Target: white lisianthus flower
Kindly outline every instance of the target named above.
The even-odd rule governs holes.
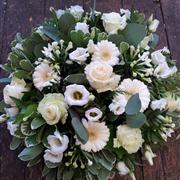
[[[89,25],[88,25],[85,23],[78,22],[75,27],[76,32],[77,31],[80,30],[85,34],[89,33]]]
[[[131,128],[126,125],[120,125],[117,127],[116,138],[114,140],[114,147],[117,148],[121,147],[122,146],[129,154],[136,153],[142,145],[144,141],[142,137],[141,130],[137,128]]]
[[[53,152],[52,150],[47,149],[46,151],[45,149],[44,160],[47,161],[48,161],[52,163],[60,163],[62,161],[63,157],[63,153],[58,153],[58,154]]]
[[[115,115],[119,115],[124,113],[125,112],[125,108],[127,104],[128,100],[127,99],[124,95],[117,93],[119,94],[114,95],[116,96],[114,97],[112,102],[109,106],[110,111],[112,111]]]
[[[89,53],[94,53],[95,52],[95,48],[96,46],[93,41],[93,40],[90,39],[88,43],[87,48]]]
[[[7,122],[7,128],[12,136],[14,136],[15,132],[17,131],[18,125],[17,124],[13,124],[13,123],[14,122],[11,121]]]
[[[148,145],[146,145],[145,148],[146,149],[144,154],[146,159],[147,159],[150,165],[153,166],[153,158],[156,157],[156,154],[153,153],[151,147]]]
[[[147,109],[150,102],[150,93],[147,86],[142,82],[136,79],[130,80],[132,79],[124,79],[119,86],[118,89],[121,92],[123,92],[123,95],[127,98],[125,99],[129,100],[129,98],[133,95],[138,93],[139,95],[139,96],[141,103],[141,108],[140,112],[145,112],[143,111]]]
[[[112,66],[117,65],[119,62],[120,51],[119,50],[114,43],[111,42],[106,40],[104,40],[102,41],[97,43],[96,47],[95,45],[95,50],[92,57],[92,61],[96,61],[103,62],[107,63]]]
[[[56,12],[57,17],[60,18],[65,12],[65,10],[60,9],[59,8]]]
[[[112,12],[110,13],[105,13],[103,14],[101,19],[103,20],[103,25],[105,29],[106,32],[110,34],[116,34],[118,30],[122,30],[126,27],[127,23],[126,20],[126,16],[122,16],[122,18],[119,13]]]
[[[90,84],[93,88],[97,90],[98,94],[99,93],[107,91],[114,91],[117,87],[119,83],[120,79],[120,76],[113,73],[113,68],[109,65],[106,63],[102,63],[98,61],[94,62],[92,62],[88,65],[85,68],[85,73],[88,80]]]
[[[5,108],[5,111],[8,117],[14,117],[19,113],[19,109],[16,107],[12,107],[8,108]]]
[[[34,72],[33,75],[33,82],[35,87],[41,91],[45,87],[50,86],[53,84],[51,83],[56,83],[60,81],[61,78],[57,75],[59,74],[53,70],[53,67],[47,64],[43,63],[40,64],[36,67]]]
[[[97,108],[92,108],[88,110],[85,112],[85,117],[90,121],[97,121],[101,118],[103,114],[101,110]]]
[[[110,133],[109,129],[108,128],[105,124],[104,122],[97,122],[87,121],[84,119],[83,118],[82,122],[87,131],[88,131],[89,137],[88,142],[87,140],[86,144],[82,144],[81,141],[80,142],[76,136],[76,143],[78,146],[79,144],[81,149],[86,151],[89,152],[97,152],[103,149],[106,145],[109,139]]]
[[[157,32],[156,31],[159,25],[159,20],[155,19],[150,23],[149,27],[149,31],[153,32]]]
[[[120,13],[122,17],[123,16],[125,15],[126,19],[130,19],[131,13],[128,9],[124,10],[126,9],[120,9]]]
[[[165,109],[165,108],[167,104],[167,100],[164,98],[160,98],[162,99],[152,101],[151,104],[151,108],[154,110],[158,109],[161,110]]]
[[[62,153],[68,148],[69,140],[68,136],[64,135],[62,137],[58,131],[56,131],[55,130],[54,135],[50,135],[47,137],[48,143],[50,146],[51,151],[53,151],[55,153]]]
[[[117,169],[120,175],[126,175],[131,171],[129,169],[123,161],[119,161],[116,166]]]
[[[69,54],[69,56],[70,60],[75,61],[80,64],[86,61],[87,59],[88,56],[89,58],[89,53],[88,53],[86,48],[77,48],[77,49]]]
[[[177,67],[176,66],[170,67],[168,66],[167,62],[165,62],[160,64],[155,68],[154,72],[154,76],[158,77],[156,78],[161,78],[165,79],[174,74],[177,72]]]
[[[56,124],[60,121],[64,124],[65,124],[68,114],[67,109],[68,107],[64,99],[64,96],[61,94],[54,93],[52,94],[46,94],[42,100],[40,102],[37,109],[39,113],[40,113],[47,123],[47,124],[52,125]]]
[[[13,78],[10,84],[6,85],[3,90],[4,102],[9,105],[14,106],[16,106],[15,102],[13,101],[11,97],[13,97],[17,99],[21,99],[23,97],[24,93],[25,92],[29,91],[29,88],[26,87],[26,83],[23,79]]]
[[[70,6],[69,10],[72,15],[78,20],[80,20],[84,12],[84,8],[83,10],[82,6],[76,5],[74,6]]]
[[[81,106],[85,105],[89,102],[89,98],[90,94],[84,86],[82,85],[73,84],[73,85],[66,86],[66,89],[64,95],[65,95],[65,99],[68,104],[68,105],[73,106],[73,105],[77,106]]]

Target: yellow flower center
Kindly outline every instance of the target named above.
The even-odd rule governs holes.
[[[81,92],[77,91],[73,93],[73,95],[74,99],[78,100],[82,99],[83,96]]]
[[[97,115],[97,113],[95,112],[90,112],[90,116],[92,117],[96,117]]]
[[[111,54],[108,52],[103,52],[102,54],[102,58],[106,61],[107,61],[111,58]]]

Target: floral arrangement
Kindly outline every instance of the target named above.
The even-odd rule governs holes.
[[[23,39],[18,33],[12,44],[12,50],[9,55],[7,63],[0,67],[10,73],[9,77],[0,79],[0,83],[9,83],[3,89],[4,99],[1,103],[1,112],[5,110],[5,114],[1,115],[1,122],[7,121],[7,126],[13,138],[10,147],[13,151],[20,146],[25,147],[18,156],[23,161],[29,161],[28,167],[43,162],[44,168],[42,173],[48,180],[59,179],[68,180],[75,179],[104,180],[116,173],[123,175],[128,174],[135,180],[134,170],[136,165],[139,151],[153,166],[153,159],[156,155],[152,152],[152,148],[166,142],[173,132],[178,121],[180,107],[179,90],[178,86],[179,74],[175,65],[175,61],[171,60],[170,51],[165,47],[159,50],[155,50],[158,40],[158,36],[155,32],[160,22],[152,17],[146,20],[143,13],[137,11],[120,9],[120,12],[103,13],[93,10],[89,13],[84,11],[81,6],[72,6],[65,10],[55,10],[50,7],[51,18],[46,20],[42,25],[34,29],[30,37]]]

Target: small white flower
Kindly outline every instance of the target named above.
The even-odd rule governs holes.
[[[95,50],[92,57],[92,61],[96,61],[103,62],[107,63],[112,66],[117,65],[119,62],[120,51],[119,50],[114,43],[111,42],[106,40],[102,40],[104,41],[98,42],[99,43],[95,46]]]
[[[123,161],[119,161],[116,166],[117,170],[118,170],[120,175],[126,175],[131,171],[129,169]]]
[[[86,151],[89,152],[97,152],[103,149],[106,145],[109,139],[110,133],[109,129],[108,128],[105,124],[105,122],[97,122],[87,121],[84,119],[83,118],[82,122],[84,126],[88,132],[89,137],[88,141],[84,144],[81,143],[81,140],[80,142],[76,136],[76,143],[78,146],[79,144],[81,149]]]
[[[149,28],[149,29],[151,32],[155,32],[157,29],[159,25],[159,20],[155,19],[150,23]]]
[[[150,165],[152,166],[153,164],[153,158],[156,157],[156,154],[153,153],[151,147],[148,145],[146,145],[145,150],[146,148],[145,154],[144,154],[146,159],[147,159]]]
[[[77,31],[80,30],[85,34],[89,33],[89,25],[88,25],[85,23],[78,22],[75,27],[76,32]]]
[[[48,43],[48,47],[46,47],[42,48],[45,50],[42,50],[42,53],[48,58],[54,59],[53,55],[53,51],[54,53],[58,48],[59,50],[58,43],[56,42],[52,42],[52,44]]]
[[[130,19],[131,13],[128,9],[124,10],[126,9],[120,9],[120,12],[121,16],[125,15],[126,19]]]
[[[11,122],[10,120],[8,123],[7,121],[7,128],[12,136],[14,136],[15,133],[17,129],[18,125],[17,124],[13,124],[12,120]]]
[[[56,12],[57,17],[60,18],[65,12],[65,10],[60,9],[59,8]]]
[[[148,52],[144,52],[142,55],[138,54],[139,60],[143,62],[140,64],[144,65],[143,64],[149,67],[152,67],[151,63],[151,59],[149,57],[150,52],[146,51]]]
[[[158,51],[154,51],[151,55],[152,62],[154,65],[158,65],[162,63],[165,63],[166,61],[166,57],[162,54],[161,50],[156,50]]]
[[[96,46],[93,41],[93,40],[90,39],[88,43],[87,48],[89,53],[94,53],[95,52],[95,48]]]
[[[120,30],[124,30],[127,25],[126,18],[125,14],[124,16],[121,16],[120,19]]]
[[[50,146],[51,151],[55,153],[62,153],[68,148],[69,138],[65,135],[61,136],[59,132],[57,130],[56,132],[55,130],[54,135],[50,135],[47,137],[48,143]]]
[[[165,109],[165,108],[167,104],[167,100],[164,98],[163,98],[159,100],[155,100],[151,102],[151,108],[154,110],[158,109],[161,110]]]
[[[125,112],[125,108],[127,104],[128,101],[127,100],[125,96],[121,94],[118,93],[114,98],[113,101],[109,106],[110,111],[112,111],[115,115],[119,115],[124,113]]]
[[[19,113],[19,109],[16,107],[12,107],[10,108],[5,108],[5,110],[6,114],[10,117],[14,117]]]
[[[36,67],[34,72],[33,75],[33,82],[35,87],[41,91],[44,87],[50,86],[53,84],[51,83],[56,83],[60,81],[61,78],[58,75],[53,69],[54,68],[48,65],[49,64],[42,63]]]
[[[85,112],[85,114],[86,118],[90,121],[97,121],[101,118],[103,114],[101,110],[97,108],[92,108],[88,110]]]
[[[62,161],[63,157],[63,153],[57,153],[59,154],[52,152],[54,151],[52,151],[48,149],[46,151],[45,149],[44,160],[47,161],[48,161],[52,163],[60,163]]]
[[[16,50],[17,49],[23,50],[23,47],[21,43],[17,43],[15,46]]]
[[[87,49],[83,48],[77,48],[77,49],[69,54],[70,61],[71,60],[75,61],[80,64],[86,61],[87,59],[88,56],[89,58],[89,52],[88,54]]]
[[[78,20],[80,20],[84,12],[84,8],[83,10],[82,6],[76,5],[74,6],[70,6],[69,10],[72,15]]]
[[[68,105],[73,106],[73,105],[80,106],[86,105],[89,101],[89,98],[90,94],[84,86],[82,85],[72,84],[74,85],[70,85],[66,87],[66,90],[64,94],[65,95],[65,99],[68,104]]]

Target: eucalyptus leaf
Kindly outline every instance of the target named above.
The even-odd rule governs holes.
[[[120,44],[123,40],[124,42],[124,36],[121,34],[111,34],[110,36],[109,34],[108,40],[114,43],[119,47]]]
[[[11,82],[11,78],[0,78],[0,84],[4,84],[3,83],[7,84]]]
[[[141,102],[139,96],[139,94],[134,94],[136,95],[131,96],[131,98],[129,99],[127,104],[125,108],[125,112],[129,115],[137,114],[140,110],[141,108]]]
[[[157,34],[153,33],[152,36],[151,40],[150,41],[149,46],[154,49],[155,49],[159,41],[159,36]]]
[[[22,161],[28,161],[33,159],[39,155],[43,152],[44,148],[41,144],[31,147],[28,147],[23,150],[18,156]]]
[[[86,84],[88,82],[86,78],[86,75],[82,73],[80,74],[72,74],[68,76],[63,80],[73,84]]]
[[[72,168],[66,168],[63,172],[63,180],[72,180],[73,177],[75,173],[75,170]]]

